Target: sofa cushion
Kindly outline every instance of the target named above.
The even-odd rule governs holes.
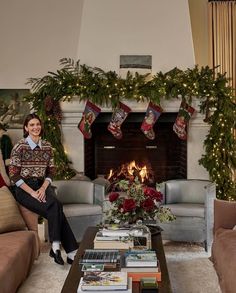
[[[64,204],[63,207],[64,212],[66,217],[84,216],[91,215],[102,214],[102,210],[101,206],[97,205],[87,204]]]
[[[16,292],[17,289],[27,276],[31,268],[36,255],[36,240],[34,232],[29,231],[16,231],[12,232],[0,234],[0,257],[1,261],[0,268],[0,292]]]
[[[216,231],[215,236],[212,247],[212,259],[217,273],[219,277],[220,284],[223,292],[231,293],[235,293],[236,283],[235,273],[236,267],[236,230],[220,228]]]
[[[175,204],[166,204],[165,207],[170,208],[172,212],[175,216],[192,217],[197,217],[204,218],[204,206],[203,204],[199,204],[181,203],[177,203]]]
[[[17,203],[9,190],[6,186],[4,186],[0,188],[0,233],[8,232],[12,231],[21,230],[25,229],[26,227],[25,223],[20,213]]]

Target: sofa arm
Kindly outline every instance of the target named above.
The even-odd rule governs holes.
[[[215,183],[209,183],[205,188],[206,192],[205,193],[205,203],[204,207],[205,209],[206,229],[206,250],[209,252],[213,241],[213,235],[214,215],[214,201],[216,197],[216,187]]]
[[[215,200],[214,203],[214,233],[216,232],[218,228],[232,229],[236,224],[236,202],[232,202],[221,200]]]

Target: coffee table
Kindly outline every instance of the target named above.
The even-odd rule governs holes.
[[[80,244],[77,254],[66,279],[61,292],[64,293],[76,293],[79,283],[81,277],[82,277],[83,273],[80,268],[79,261],[85,249],[93,249],[93,242],[95,235],[98,230],[98,227],[89,227],[86,231],[82,241]],[[158,283],[159,287],[159,293],[172,293],[172,291],[168,271],[162,241],[161,234],[157,234],[152,236],[152,249],[157,250],[157,256],[159,260],[161,269],[161,274],[162,282]],[[139,293],[139,282],[133,282],[133,286],[132,293]]]

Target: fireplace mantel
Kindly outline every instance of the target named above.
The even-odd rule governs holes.
[[[85,106],[85,102],[80,102],[78,98],[74,97],[70,102],[61,102],[61,107],[63,112],[62,129],[64,146],[69,158],[72,162],[72,167],[79,172],[84,172],[84,137],[77,127],[78,124],[82,116]],[[196,110],[189,123],[188,130],[187,157],[187,179],[209,179],[208,172],[203,167],[198,164],[198,160],[201,158],[203,151],[204,153],[203,144],[204,140],[209,130],[209,126],[205,123],[203,121],[204,116],[199,113],[199,101],[193,99],[192,105]],[[181,101],[181,99],[173,99],[168,101],[163,99],[160,104],[165,112],[178,112]],[[145,113],[147,108],[148,103],[144,102],[124,101],[132,110],[132,112],[141,112]],[[102,107],[101,112],[112,112],[112,109],[107,107]]]

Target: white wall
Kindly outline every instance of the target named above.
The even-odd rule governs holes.
[[[0,88],[30,88],[25,85],[28,78],[35,77],[42,77],[49,71],[55,71],[59,66],[59,59],[66,57],[76,58],[76,53],[78,49],[81,16],[83,4],[83,0],[42,0],[38,1],[26,0],[1,0],[0,9],[0,38],[1,42],[0,53]]]
[[[119,68],[119,56],[123,54],[138,54],[152,55],[153,65],[153,72],[169,70],[176,66],[182,69],[193,66],[195,63],[188,3],[188,0],[119,0],[101,0],[97,1],[91,0],[85,0],[82,17],[79,47],[77,55],[81,62],[93,66],[97,66],[107,70],[113,70],[117,71]]]

